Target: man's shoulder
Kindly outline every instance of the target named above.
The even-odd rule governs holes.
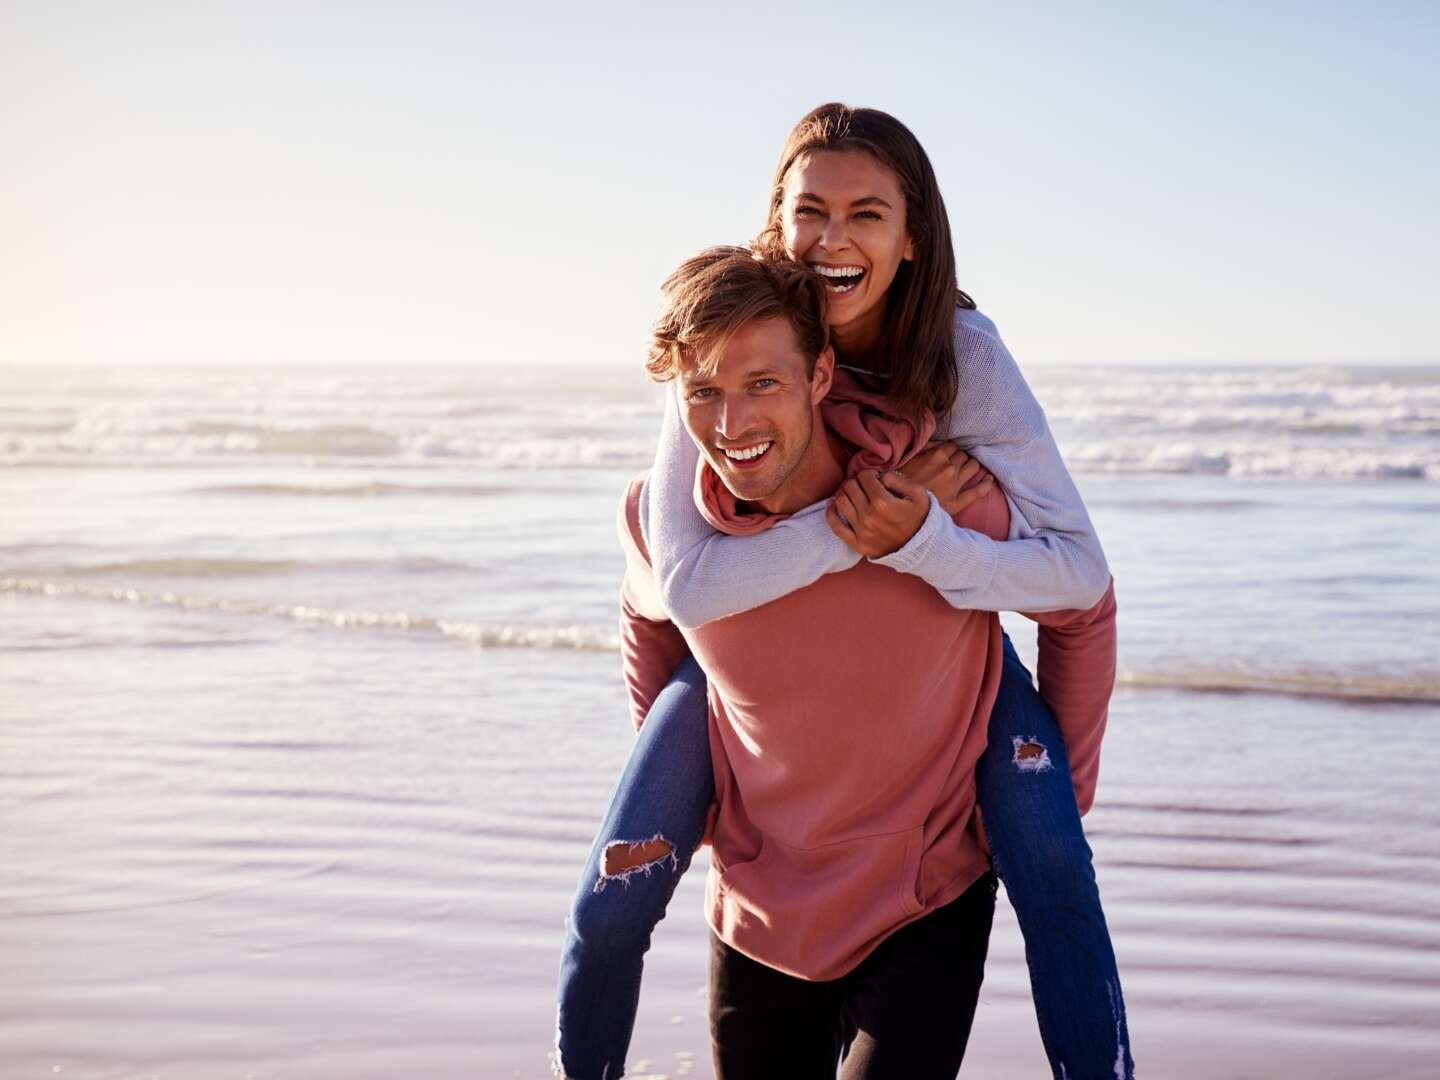
[[[641,526],[642,504],[645,497],[645,485],[649,474],[648,469],[630,481],[620,500],[617,517],[617,532],[626,561],[626,572],[622,589],[623,600],[633,614],[651,621],[668,621],[669,617],[664,608],[654,581],[653,572]]]
[[[622,544],[628,555],[635,555],[648,566],[649,562],[648,548],[645,542],[641,522],[643,501],[645,497],[645,487],[651,471],[647,469],[638,474],[630,480],[620,500],[617,516],[617,528]]]

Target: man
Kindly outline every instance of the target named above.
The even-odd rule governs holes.
[[[706,903],[712,931],[711,1027],[721,1077],[830,1077],[843,1046],[849,1076],[954,1076],[961,1062],[983,972],[996,885],[971,824],[975,774],[1003,661],[996,615],[953,608],[924,581],[866,560],[761,607],[681,633],[666,618],[652,580],[639,524],[637,479],[622,505],[621,529],[628,565],[622,597],[622,644],[637,723],[685,653],[693,653],[709,679],[711,744],[718,806]],[[898,549],[919,529],[931,506],[925,489],[893,471],[924,446],[934,421],[903,422],[864,406],[881,404],[850,387],[851,406],[826,405],[843,438],[827,429],[821,406],[836,376],[825,330],[823,287],[799,265],[757,259],[744,248],[713,248],[688,261],[669,279],[649,369],[660,378],[675,378],[685,426],[702,453],[696,500],[715,528],[738,534],[756,532],[843,488],[838,506],[857,538]],[[976,485],[960,504],[957,523],[1004,540],[1009,507],[994,486]]]

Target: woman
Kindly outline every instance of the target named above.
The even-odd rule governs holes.
[[[930,162],[912,134],[886,113],[831,104],[818,107],[795,127],[781,156],[761,243],[780,247],[830,281],[830,331],[840,364],[883,383],[895,411],[909,415],[927,408],[947,418],[941,428],[993,473],[1012,503],[1011,540],[1000,543],[954,526],[945,510],[968,478],[963,456],[946,447],[926,455],[911,475],[938,497],[919,532],[902,538],[862,511],[855,489],[843,489],[824,511],[802,512],[757,537],[721,537],[704,522],[692,499],[697,454],[668,406],[641,521],[665,605],[678,625],[693,626],[758,606],[867,557],[929,581],[956,607],[1040,611],[1088,608],[1107,599],[1108,571],[1091,525],[1038,407],[991,324],[957,288],[948,220]],[[1041,632],[1041,698],[1010,646],[976,781],[993,859],[1023,930],[1041,1032],[1056,1078],[1132,1075],[1123,999],[1079,815],[1089,805],[1098,768],[1098,730],[1067,740],[1063,687],[1047,687],[1047,649],[1064,647]],[[575,894],[561,971],[558,1064],[574,1080],[620,1075],[633,1025],[644,949],[700,837],[712,792],[703,675],[688,661],[653,703]]]

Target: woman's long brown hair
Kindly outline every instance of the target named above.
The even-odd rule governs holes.
[[[954,319],[956,306],[974,310],[975,302],[958,288],[952,238],[943,199],[930,160],[914,135],[895,118],[879,110],[827,103],[811,111],[794,127],[784,147],[774,177],[767,224],[756,241],[764,249],[783,251],[782,207],[786,177],[794,164],[803,156],[820,151],[863,151],[894,172],[906,201],[906,221],[914,246],[914,259],[902,263],[887,293],[883,346],[890,362],[888,396],[900,410],[913,415],[926,408],[942,416],[953,405],[957,391]]]

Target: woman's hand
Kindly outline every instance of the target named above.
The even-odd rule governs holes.
[[[832,530],[852,549],[870,559],[892,554],[910,541],[923,523],[929,511],[929,500],[926,488],[900,473],[892,472],[881,475],[874,470],[867,470],[846,481],[837,492],[826,511],[827,520]]]
[[[987,494],[994,483],[993,477],[973,458],[951,440],[936,445],[918,454],[900,468],[900,472],[935,495],[941,507],[952,517]]]

